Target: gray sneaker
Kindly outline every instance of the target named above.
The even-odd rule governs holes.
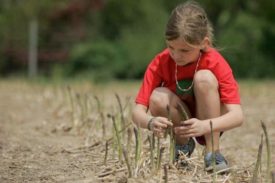
[[[190,157],[193,152],[195,148],[195,142],[193,138],[190,138],[187,144],[181,145],[175,145],[175,160],[178,161],[181,153],[185,154],[188,157]]]
[[[222,154],[218,152],[215,152],[215,159],[214,157],[215,161],[215,167],[216,171],[220,171],[225,170],[229,168],[228,164],[226,160]],[[212,158],[214,155],[212,152],[208,152],[204,157],[205,166],[205,170],[208,171],[213,171],[214,167],[212,165]]]

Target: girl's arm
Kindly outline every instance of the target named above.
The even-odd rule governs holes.
[[[140,104],[136,104],[133,110],[132,117],[134,123],[138,126],[142,128],[147,128],[148,122],[152,117],[148,115],[147,114],[148,108],[145,106]]]
[[[210,120],[212,121],[213,129],[214,132],[219,132],[228,130],[236,127],[241,126],[244,120],[243,112],[240,104],[224,104],[226,112],[226,113],[220,116],[220,117],[204,120],[208,125],[206,125],[206,133],[210,133],[211,132],[210,125]]]
[[[228,130],[242,125],[244,118],[241,106],[238,104],[224,104],[226,112],[226,113],[221,116],[215,118],[200,120],[196,118],[192,118],[183,122],[184,124],[185,125],[181,126],[175,128],[175,133],[181,135],[185,137],[191,137],[200,136],[206,134],[211,134],[210,121],[212,121],[213,128],[213,132],[220,132]]]
[[[142,128],[144,128],[148,129],[148,125],[149,121],[151,121],[150,130],[154,132],[157,136],[162,137],[163,134],[168,126],[173,126],[173,123],[169,121],[168,120],[167,118],[158,116],[159,117],[154,117],[147,114],[148,108],[145,106],[141,104],[136,104],[136,105],[133,110],[132,117],[133,120],[136,125]]]

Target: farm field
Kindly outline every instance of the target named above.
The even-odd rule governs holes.
[[[18,80],[0,80],[0,183],[27,182],[64,182],[68,183],[81,182],[121,182],[165,182],[166,177],[169,182],[212,182],[214,178],[216,182],[251,182],[257,158],[258,150],[263,132],[261,125],[262,120],[266,125],[271,148],[271,169],[275,172],[275,81],[240,81],[240,87],[242,103],[245,116],[245,123],[240,127],[227,132],[221,137],[221,150],[228,160],[230,165],[230,173],[217,175],[204,172],[203,155],[203,147],[198,144],[194,153],[188,161],[188,167],[179,167],[169,164],[169,138],[160,141],[163,152],[159,169],[152,164],[148,138],[151,134],[145,130],[140,130],[141,139],[140,143],[141,147],[140,158],[136,161],[135,135],[130,115],[134,100],[140,84],[139,82],[114,82],[103,85],[97,85],[87,82],[60,84],[43,84]],[[261,164],[257,182],[266,182],[267,154],[264,134]],[[127,167],[125,159],[129,161],[130,171]],[[118,134],[115,133],[114,122],[117,126]],[[153,160],[155,161],[156,151],[155,148]],[[164,170],[167,170],[167,177]],[[131,177],[128,176],[131,170]]]

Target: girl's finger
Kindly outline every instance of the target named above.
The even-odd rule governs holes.
[[[176,127],[174,131],[175,131],[176,134],[185,133],[186,133],[187,130],[190,130],[190,127],[182,126],[178,127]]]
[[[193,134],[189,134],[185,135],[180,135],[180,138],[187,138],[194,137]]]
[[[159,128],[155,128],[154,127],[153,132],[161,133],[163,131]]]
[[[163,122],[156,121],[154,125],[161,128],[167,128],[167,124],[161,123]]]
[[[173,123],[172,122],[167,120],[167,118],[162,117],[158,117],[156,121],[158,121],[158,122],[166,125],[166,127],[169,126],[173,126]]]
[[[171,121],[165,120],[160,121],[164,124],[166,124],[168,126],[173,126],[173,123]]]
[[[195,122],[191,119],[181,122],[182,125],[191,125]]]

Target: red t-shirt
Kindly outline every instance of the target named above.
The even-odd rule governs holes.
[[[171,57],[169,53],[168,49],[165,49],[154,58],[148,66],[144,76],[143,82],[136,98],[136,103],[144,105],[148,107],[151,94],[155,88],[160,86],[169,88],[172,91],[176,93],[177,90],[175,76],[175,63]],[[229,104],[240,104],[240,97],[237,83],[233,76],[232,71],[225,59],[221,56],[219,52],[212,48],[208,51],[202,53],[199,63],[198,70],[205,69],[210,70],[216,77],[218,81],[219,85],[219,89],[220,99],[222,103]],[[190,80],[192,81],[194,74],[196,68],[197,62],[196,62],[183,66],[177,66],[177,81],[186,80]]]

